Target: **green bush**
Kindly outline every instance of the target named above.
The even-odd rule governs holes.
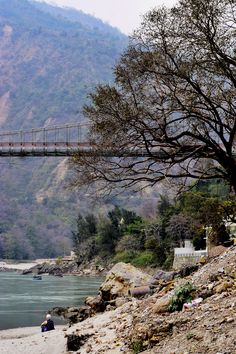
[[[134,266],[139,266],[139,267],[151,265],[155,263],[156,261],[156,256],[154,252],[149,251],[145,251],[143,252],[139,252],[136,256],[131,262]]]
[[[141,340],[137,341],[133,343],[132,342],[132,346],[133,354],[137,354],[143,351],[144,347],[143,349],[143,344]]]
[[[133,259],[135,258],[136,254],[134,251],[122,251],[124,252],[119,252],[113,257],[112,261],[115,263],[121,262],[128,263],[132,263]]]
[[[122,262],[126,263],[130,263],[138,267],[142,267],[154,264],[156,263],[156,256],[154,252],[148,251],[139,252],[135,251],[122,251],[124,252],[119,252],[113,257],[112,261],[115,263]]]
[[[174,259],[174,254],[173,252],[169,254],[166,259],[162,266],[163,266],[163,269],[168,270],[170,270],[172,268]]]
[[[171,302],[168,308],[169,311],[172,312],[177,311],[181,311],[184,303],[189,302],[192,300],[192,296],[191,295],[194,290],[195,290],[192,284],[193,283],[188,282],[184,284],[176,289],[175,293],[171,300]]]

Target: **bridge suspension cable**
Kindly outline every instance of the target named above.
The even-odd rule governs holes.
[[[0,156],[70,156],[82,150],[90,149],[90,145],[86,142],[88,129],[89,125],[87,124],[72,123],[72,124],[53,126],[23,130],[0,132]]]

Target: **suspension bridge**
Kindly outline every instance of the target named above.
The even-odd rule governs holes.
[[[28,130],[21,130],[0,132],[0,157],[22,157],[33,156],[37,157],[46,156],[60,156],[64,157],[68,156],[72,156],[76,154],[87,155],[119,156],[119,152],[113,150],[107,151],[101,150],[96,150],[95,147],[91,145],[88,138],[89,124],[74,123],[64,125],[30,129]],[[150,155],[146,149],[130,146],[126,151],[122,151],[122,156],[129,157],[146,157]],[[164,151],[159,148],[154,148],[150,154],[159,158],[170,158],[171,154]],[[184,155],[189,156],[194,149],[202,147],[200,146],[186,146],[185,152],[180,151],[179,156],[183,157]],[[236,151],[235,149],[232,155],[236,157]]]

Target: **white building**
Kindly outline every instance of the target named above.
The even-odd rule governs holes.
[[[173,268],[176,269],[180,268],[181,266],[190,264],[197,263],[200,259],[203,256],[207,257],[208,253],[208,249],[202,250],[195,250],[191,240],[185,240],[184,243],[184,247],[182,247],[174,248],[174,257]]]

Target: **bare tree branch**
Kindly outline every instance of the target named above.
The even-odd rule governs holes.
[[[136,32],[129,47],[123,55],[115,68],[115,85],[98,86],[95,92],[91,94],[92,104],[85,107],[84,113],[91,123],[90,142],[94,149],[94,156],[75,156],[73,160],[78,184],[101,181],[113,184],[117,183],[124,188],[141,183],[141,188],[144,184],[153,185],[165,179],[200,179],[221,178],[231,185],[236,193],[236,169],[235,146],[236,120],[236,2],[228,0],[182,0],[170,10],[163,7],[150,11],[144,18],[141,27]],[[136,158],[135,151],[140,152]],[[106,151],[111,153],[106,155]]]

